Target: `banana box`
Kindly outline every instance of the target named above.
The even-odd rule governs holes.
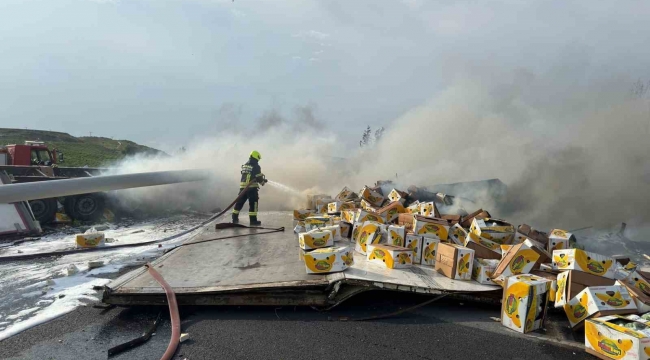
[[[502,220],[487,218],[483,219],[473,218],[470,228],[470,232],[484,239],[486,239],[499,244],[512,244],[514,239],[515,231],[514,226]]]
[[[545,320],[549,291],[551,282],[546,279],[532,275],[518,275],[507,278],[504,284],[504,289],[502,303],[501,318],[502,325],[515,331],[522,333],[527,333],[542,328]]]
[[[558,229],[553,229],[549,235],[548,246],[548,251],[552,253],[554,250],[558,250],[569,249],[571,241],[575,242],[575,236],[571,233],[564,230]]]
[[[450,229],[448,236],[448,240],[458,245],[464,246],[465,242],[468,237],[468,232],[458,224],[454,224]]]
[[[416,215],[413,222],[414,233],[426,237],[435,238],[441,240],[447,240],[450,227],[449,223],[447,220],[435,218],[431,218],[419,215]]]
[[[390,193],[388,195],[388,199],[392,202],[406,201],[408,194],[405,192],[396,189],[392,189]]]
[[[474,280],[481,284],[490,285],[497,285],[491,278],[491,277],[499,262],[498,260],[490,259],[485,259],[475,258],[472,271],[472,280]]]
[[[488,240],[470,232],[467,236],[465,243],[472,242],[479,244],[488,249],[498,254],[502,257],[512,245],[502,245],[492,241]]]
[[[302,210],[294,210],[293,213],[293,219],[299,221],[303,221],[308,217],[310,217],[316,215],[316,210],[308,209],[304,209]]]
[[[323,231],[324,230],[328,230],[332,232],[334,239],[334,241],[338,241],[342,240],[341,229],[340,225],[338,224],[336,225],[332,225],[321,228],[319,230]]]
[[[346,222],[352,224],[356,221],[355,216],[356,218],[357,211],[355,210],[343,210],[341,213],[341,219]]]
[[[494,259],[498,260],[502,259],[502,255],[501,250],[498,244],[489,241],[481,238],[472,233],[466,239],[464,246],[473,249],[477,258],[488,259]]]
[[[549,297],[548,298],[549,302],[555,302],[556,300],[557,293],[558,287],[557,278],[557,274],[554,274],[539,270],[533,270],[529,273],[531,274],[539,277],[544,278],[551,282],[549,293]]]
[[[540,243],[542,248],[546,248],[548,241],[548,234],[537,230],[526,224],[522,224],[517,227],[514,243],[520,243],[524,241],[522,240],[529,239],[535,242]]]
[[[374,207],[381,207],[385,199],[380,193],[365,186],[359,193],[360,197],[365,200],[369,203]]]
[[[413,231],[414,215],[410,213],[406,212],[406,213],[399,214],[397,224],[401,226],[404,226],[407,230],[412,232]]]
[[[635,320],[617,315],[589,319],[585,321],[585,347],[587,352],[597,357],[608,359],[641,360],[650,359],[650,327],[644,320]]]
[[[636,271],[634,271],[625,278],[616,282],[625,286],[632,297],[635,301],[635,303],[640,312],[646,312],[650,311],[650,284],[647,279],[640,274]]]
[[[363,199],[360,201],[360,205],[361,209],[370,212],[375,212],[378,210],[367,201]]]
[[[355,240],[355,251],[365,255],[367,254],[367,244],[375,244],[379,243],[382,239],[381,233],[383,224],[378,223],[370,221],[366,221],[359,227],[358,236]]]
[[[341,221],[339,224],[340,229],[342,238],[349,239],[351,238],[352,230],[353,225],[352,224],[345,221]]]
[[[435,266],[436,253],[438,245],[441,241],[439,239],[427,238],[423,238],[422,249],[422,257],[421,264],[424,265]]]
[[[378,222],[383,224],[384,223],[384,219],[378,214],[373,212],[369,212],[362,210],[360,212],[359,210],[357,217],[356,222],[364,222],[369,221]]]
[[[341,202],[345,202],[349,200],[353,200],[357,198],[359,196],[350,189],[346,187],[344,187],[337,195],[334,200]]]
[[[557,277],[557,292],[555,300],[555,308],[562,308],[567,302],[587,287],[602,286],[611,286],[615,284],[615,280],[575,270],[569,270],[558,273]]]
[[[327,210],[329,214],[333,214],[338,213],[344,210],[351,210],[355,209],[355,205],[354,202],[348,202],[334,201],[336,202],[332,202],[328,203],[328,210]]]
[[[103,232],[93,232],[95,233],[81,234],[77,234],[75,238],[77,248],[86,248],[101,247],[105,245],[105,236]]]
[[[413,264],[412,253],[410,249],[403,247],[384,244],[368,244],[367,249],[367,259],[369,262],[380,263],[384,264],[387,268],[392,269],[408,268]]]
[[[420,202],[416,200],[416,201],[412,203],[408,206],[405,209],[407,213],[415,214],[419,214],[420,212]]]
[[[294,232],[298,234],[301,233],[307,232],[304,221],[297,221],[299,222],[294,221],[295,225],[294,226]]]
[[[331,218],[326,216],[311,216],[313,217],[309,217],[304,220],[305,226],[305,228],[307,232],[324,227],[332,225]]]
[[[529,240],[524,240],[523,243],[512,246],[500,261],[493,275],[493,280],[501,285],[507,277],[516,275],[529,273],[534,268],[537,263],[541,263],[548,259],[548,257],[543,249],[539,248]]]
[[[612,279],[615,279],[615,261],[613,258],[589,252],[579,249],[566,249],[562,250],[554,250],[552,257],[553,264],[556,265],[559,270],[577,270],[596,275]]]
[[[405,237],[405,247],[410,248],[413,254],[412,260],[414,264],[421,264],[422,259],[422,255],[423,237],[421,236],[410,233],[407,233]]]
[[[303,257],[307,274],[318,274],[325,273],[340,272],[345,270],[354,263],[353,253],[349,246],[343,246],[341,247],[333,247],[317,249],[303,254]]]
[[[387,229],[388,237],[386,242],[391,245],[405,247],[405,242],[406,230],[404,226],[393,225],[389,225]]]
[[[321,204],[317,205],[316,215],[327,215],[328,213],[328,204]]]
[[[619,315],[637,313],[637,308],[635,303],[624,286],[615,286],[589,287],[580,292],[577,296],[568,301],[564,306],[564,310],[569,320],[571,327],[575,329],[581,328],[587,318],[621,314]]]
[[[435,264],[435,270],[449,278],[459,280],[471,280],[474,255],[474,251],[465,247],[454,244],[444,243],[440,242],[437,246]]]
[[[419,204],[420,208],[419,210],[419,214],[426,217],[431,217],[440,218],[440,214],[435,204],[435,202],[424,202],[426,203],[421,203]]]
[[[478,209],[478,210],[474,212],[463,217],[460,223],[460,225],[464,228],[469,228],[471,225],[474,219],[480,219],[491,218],[491,215],[486,211],[482,209]]]
[[[397,202],[394,202],[377,210],[377,214],[379,214],[384,219],[384,223],[389,224],[387,223],[392,223],[398,218],[400,214],[405,212],[405,209],[401,203]]]
[[[313,230],[308,232],[299,234],[299,244],[301,249],[306,250],[310,250],[327,247],[332,247],[334,244],[334,236],[331,230]]]

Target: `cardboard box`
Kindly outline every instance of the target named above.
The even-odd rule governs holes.
[[[549,302],[554,302],[556,299],[557,292],[558,288],[557,281],[557,274],[554,274],[539,270],[533,270],[529,273],[531,274],[540,277],[544,278],[550,281],[551,285],[550,284],[549,296],[548,298]]]
[[[293,218],[294,220],[303,221],[308,217],[316,215],[316,210],[314,209],[305,209],[301,210],[294,210],[293,213]]]
[[[525,274],[529,273],[535,266],[535,264],[543,262],[548,259],[544,250],[539,248],[527,239],[523,243],[512,246],[500,261],[494,273],[493,278],[494,281],[500,284],[508,277],[516,275]]]
[[[449,222],[451,226],[458,224],[459,224],[462,218],[460,215],[441,214],[441,218],[448,221]]]
[[[416,201],[414,202],[405,208],[406,212],[412,214],[419,214],[420,212],[420,202],[418,201]]]
[[[474,255],[474,251],[465,247],[454,244],[443,243],[439,243],[437,247],[435,267],[435,270],[449,278],[459,280],[471,280]]]
[[[650,327],[644,320],[634,320],[618,315],[614,315],[585,320],[585,347],[587,352],[599,358],[606,359],[645,360],[650,357]],[[636,323],[639,330],[635,330],[624,326],[627,323]]]
[[[480,209],[463,217],[460,224],[463,228],[469,228],[471,225],[474,219],[480,219],[491,218],[491,216],[489,212],[482,210],[484,209]]]
[[[638,308],[641,310],[647,310],[648,307],[650,307],[650,282],[638,272],[634,271],[627,277],[619,281],[619,283],[625,286],[632,297],[634,298]]]
[[[578,249],[566,249],[564,250],[555,250],[552,254],[553,264],[560,270],[577,270],[596,275],[612,279],[615,279],[615,262],[613,258],[593,253]]]
[[[377,210],[377,214],[379,214],[384,219],[384,223],[388,224],[393,222],[399,218],[399,214],[406,212],[402,204],[398,202],[394,202]]]
[[[470,233],[473,233],[483,238],[499,244],[511,244],[514,239],[514,226],[502,220],[493,219],[489,218],[481,219],[474,218],[470,227]]]
[[[548,251],[552,253],[555,250],[561,250],[570,248],[570,243],[576,241],[575,236],[571,233],[564,230],[558,229],[553,229],[549,235],[548,244]]]
[[[358,195],[355,193],[350,189],[346,187],[344,187],[337,195],[335,198],[336,201],[343,202],[350,200],[358,199]]]
[[[317,210],[316,211],[316,215],[327,215],[328,213],[328,204],[320,204],[316,205]]]
[[[410,249],[403,247],[384,244],[368,244],[367,249],[367,260],[370,262],[374,262],[383,264],[390,269],[397,269],[410,267],[412,264],[412,257],[413,255]]]
[[[347,210],[354,210],[355,208],[355,203],[353,202],[344,202],[336,201],[334,202],[330,202],[328,205],[328,213],[332,214],[342,212],[340,211]]]
[[[334,236],[331,230],[313,230],[308,232],[299,234],[299,244],[301,249],[306,250],[310,250],[327,247],[332,247],[334,244]]]
[[[472,273],[472,279],[476,281],[481,284],[490,285],[497,285],[491,278],[491,277],[499,262],[498,260],[490,259],[485,259],[475,258],[474,261]]]
[[[615,286],[591,287],[586,288],[564,305],[564,310],[569,320],[571,327],[575,329],[581,328],[587,318],[593,318],[610,315],[635,313],[637,310],[635,303],[624,286]]]
[[[384,219],[378,214],[373,212],[369,212],[362,210],[361,209],[358,214],[356,221],[359,222],[373,221],[374,222],[385,223]]]
[[[307,232],[324,227],[332,225],[331,218],[330,218],[326,216],[310,216],[312,217],[308,217],[304,220],[305,224],[305,228]]]
[[[556,275],[560,273],[562,271],[557,270],[557,268],[552,265],[554,264],[550,263],[541,263],[540,266],[539,270],[547,272],[555,273]]]
[[[408,230],[406,231],[413,231],[414,215],[410,213],[400,213],[398,217],[398,225],[403,226]]]
[[[354,263],[353,253],[350,248],[346,246],[334,247],[317,249],[303,254],[304,261],[307,274],[314,274],[338,272],[344,271],[346,269]]]
[[[408,197],[408,193],[396,189],[392,189],[390,193],[388,195],[389,200],[392,202],[397,202],[402,201],[400,200],[406,201]]]
[[[346,239],[350,239],[352,234],[352,224],[344,221],[340,221],[339,225],[341,232],[341,237]]]
[[[428,202],[424,203],[420,203],[420,207],[419,214],[426,217],[439,218],[440,218],[440,214],[435,204],[435,202]]]
[[[503,295],[501,317],[502,325],[506,327],[521,333],[527,333],[542,328],[545,320],[550,282],[546,279],[532,275],[518,275],[507,278],[505,282]]]
[[[356,214],[356,210],[343,210],[341,213],[341,217],[342,221],[344,221],[348,223],[353,224],[355,221]]]
[[[420,235],[426,237],[434,238],[442,240],[447,240],[450,226],[448,221],[446,220],[435,218],[430,218],[419,215],[416,215],[415,217],[413,226],[415,234]]]
[[[422,255],[421,264],[424,265],[435,266],[436,252],[438,244],[440,243],[440,239],[427,238],[423,238],[422,249]]]
[[[587,287],[610,286],[614,285],[615,280],[606,278],[575,270],[568,270],[559,273],[557,276],[557,285],[558,283],[557,293],[555,301],[555,307],[558,308],[563,307],[568,301],[576,296]]]
[[[388,236],[387,243],[395,246],[399,246],[403,247],[405,246],[405,242],[406,230],[404,226],[393,225],[389,225],[387,230],[388,232]]]
[[[298,234],[302,233],[307,232],[307,231],[305,227],[304,221],[300,221],[302,222],[298,222],[294,227],[294,231],[297,235]]]
[[[502,255],[500,250],[497,246],[498,251],[493,250],[483,245],[479,242],[486,242],[486,240],[480,238],[473,234],[473,236],[467,236],[464,246],[473,249],[475,252],[475,258],[502,260]],[[474,241],[475,238],[478,241]]]
[[[357,239],[358,239],[360,234],[360,230],[363,225],[363,223],[355,222],[353,225],[350,241],[351,239],[351,242],[356,243]]]
[[[355,240],[355,251],[365,255],[367,254],[367,244],[375,244],[380,242],[382,238],[381,235],[381,230],[382,224],[375,222],[370,221],[366,221],[359,229],[358,236]]]
[[[75,238],[76,240],[76,248],[86,248],[101,247],[105,246],[105,236],[103,232],[93,232],[95,233],[81,234],[77,234]]]
[[[499,253],[500,257],[513,245],[502,245],[492,241],[483,238],[479,236],[474,233],[468,233],[466,240],[466,244],[469,241],[480,244],[486,248],[487,248],[494,252]]]
[[[407,233],[405,239],[405,247],[410,248],[413,254],[412,260],[414,264],[421,264],[422,257],[422,253],[423,237],[411,233]]]
[[[381,207],[385,199],[380,193],[366,186],[359,192],[359,194],[360,198],[364,199],[374,207]]]
[[[535,241],[541,244],[545,249],[548,242],[548,234],[537,230],[526,224],[518,225],[517,232],[515,239],[515,243],[520,243],[527,238]]]
[[[448,236],[448,240],[458,245],[464,246],[465,243],[469,233],[458,224],[454,224],[456,225],[451,226]]]
[[[336,224],[338,225],[332,225],[321,228],[318,230],[325,231],[323,230],[328,230],[332,232],[334,239],[334,241],[341,241],[342,239],[341,233],[341,229],[340,225]]]

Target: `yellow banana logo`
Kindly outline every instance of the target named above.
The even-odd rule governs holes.
[[[584,293],[576,305],[565,304],[564,307],[565,312],[571,323],[575,324],[579,322],[587,317],[587,308],[586,308],[588,300],[588,294]]]
[[[501,246],[499,244],[487,241],[480,238],[478,238],[479,243],[484,246],[492,250],[495,250]]]
[[[353,255],[351,252],[346,252],[343,256],[342,254],[342,259],[346,266],[350,266],[353,265],[354,262]]]
[[[565,294],[565,290],[567,281],[567,277],[565,277],[569,275],[565,275],[558,278],[557,282],[556,301],[558,301],[558,302],[563,300]]]
[[[356,240],[357,239],[359,238],[360,226],[356,226],[358,227],[355,227],[353,231],[352,238]]]
[[[469,261],[470,255],[470,253],[466,253],[459,259],[458,266],[458,273],[461,278],[465,273],[469,272],[470,265]]]
[[[462,230],[458,228],[454,228],[452,233],[454,237],[462,243],[464,244],[466,240],[465,234]]]
[[[364,231],[363,231],[360,236],[358,242],[364,252],[366,252],[366,242],[369,235],[370,234]]]
[[[522,282],[518,282],[507,288],[506,301],[504,306],[506,315],[513,323],[517,328],[521,328],[521,321],[519,313],[519,305],[523,297],[528,295],[528,286]]]
[[[585,252],[580,250],[575,250],[575,259],[578,264],[583,269],[587,272],[597,275],[603,275],[608,271],[612,264],[612,260],[604,260],[599,262],[593,259],[589,256]]]
[[[423,251],[423,255],[425,260],[434,260],[435,262],[435,255],[437,244],[436,242],[431,242],[428,246],[424,247]]]
[[[532,289],[532,298],[530,306],[527,315],[524,332],[527,332],[532,331],[533,326],[535,321],[536,313],[537,305],[538,307],[537,301],[538,299],[536,289],[534,286]]]
[[[650,285],[645,279],[637,277],[636,277],[632,280],[634,280],[634,286],[639,289],[645,294],[649,296],[650,296]]]
[[[628,351],[632,349],[633,341],[628,339],[622,339],[616,340],[608,338],[598,331],[597,326],[590,322],[585,322],[585,336],[592,348],[594,348],[598,353],[605,354],[608,358],[617,359],[621,359],[625,357]],[[644,347],[644,352],[649,355],[647,350]]]
[[[555,244],[552,249],[555,250],[560,250],[564,249],[564,244],[563,242],[559,242]]]
[[[511,262],[509,266],[512,274],[520,274],[526,266],[532,262],[536,262],[540,255],[533,250],[529,249],[519,250]]]
[[[394,261],[392,257],[389,252],[385,251],[384,250],[375,248],[372,252],[369,258],[369,260],[378,259],[382,260],[386,265],[387,267],[392,269],[394,266]]]
[[[316,273],[327,272],[331,269],[335,261],[336,256],[337,255],[333,254],[324,259],[320,260],[315,260],[311,255],[307,254],[304,257],[306,266],[312,271]]]
[[[603,305],[607,305],[611,307],[620,308],[626,307],[630,302],[624,299],[619,291],[613,292],[615,291],[608,291],[604,294],[600,293],[595,293],[595,296],[601,300]]]
[[[389,220],[393,218],[398,212],[398,209],[396,208],[392,208],[394,209],[390,209],[387,214],[387,219]]]
[[[553,259],[556,264],[557,264],[558,268],[564,268],[568,266],[567,258],[566,254],[562,253],[563,254],[555,255],[554,254]]]
[[[415,239],[411,241],[411,242],[408,246],[408,248],[412,250],[415,257],[416,255],[417,257],[418,243],[419,239]]]
[[[326,233],[324,236],[318,237],[314,237],[311,235],[306,234],[302,236],[299,240],[301,246],[305,247],[305,245],[306,245],[311,248],[317,248],[324,247],[327,243],[330,237],[330,233]]]
[[[391,240],[392,240],[392,244],[398,246],[402,246],[403,244],[403,238],[393,230],[390,230]]]
[[[554,229],[556,230],[553,230],[552,235],[557,237],[566,238],[564,239],[568,238],[567,233],[566,231],[558,229]]]
[[[411,258],[409,255],[409,254],[402,252],[403,253],[399,253],[398,258],[400,264],[408,264],[412,263]]]

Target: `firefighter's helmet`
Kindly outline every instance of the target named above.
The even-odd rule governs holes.
[[[259,161],[260,159],[261,161],[261,154],[257,151],[255,150],[251,152],[250,157],[255,159]]]

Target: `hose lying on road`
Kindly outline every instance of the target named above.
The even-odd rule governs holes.
[[[162,239],[130,244],[124,244],[109,246],[94,248],[75,249],[49,252],[32,254],[5,256],[0,256],[0,263],[12,261],[16,261],[27,260],[45,257],[56,256],[60,256],[81,253],[100,251],[108,251],[122,248],[146,246],[154,244],[166,242],[187,234],[194,231],[199,228],[206,225],[220,217],[232,208],[239,199],[243,196],[250,185],[250,184],[241,190],[239,194],[231,204],[219,213],[212,216],[200,224],[176,234]],[[253,228],[266,229],[259,227],[251,227]]]
[[[172,359],[180,341],[181,330],[179,312],[175,294],[171,287],[159,273],[155,270],[151,264],[147,264],[148,272],[164,289],[169,307],[171,320],[172,332],[169,345],[162,357],[161,360],[168,360]]]

